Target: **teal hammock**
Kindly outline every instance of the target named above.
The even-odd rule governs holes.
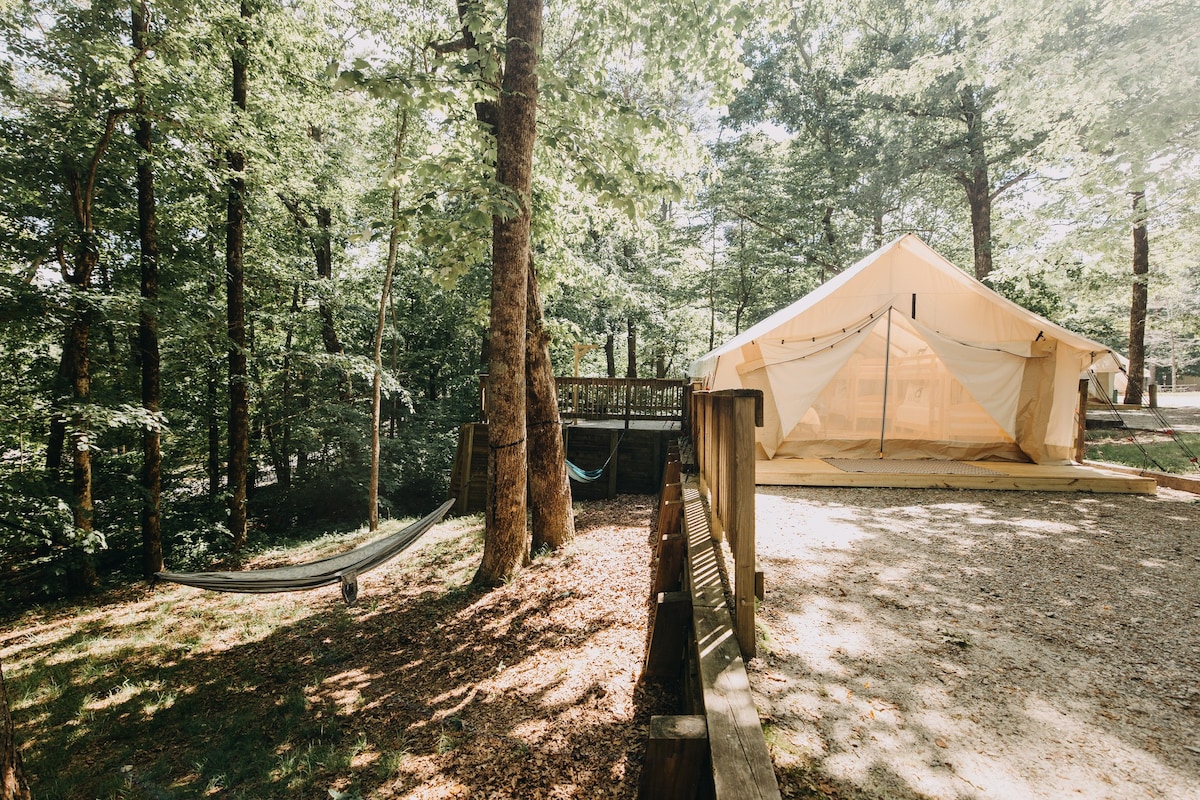
[[[569,460],[565,461],[570,478],[580,483],[591,483],[600,479],[616,454],[625,433],[622,433],[603,465],[595,469],[586,470],[576,465]]]

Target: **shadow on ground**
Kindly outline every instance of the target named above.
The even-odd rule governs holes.
[[[785,489],[760,489],[757,541],[769,592],[762,613],[766,655],[752,662],[750,671],[785,797],[1005,798],[1191,798],[1200,782],[1200,684],[1200,505],[1190,496],[1166,492],[1156,497],[1012,492]]]
[[[451,526],[415,556],[368,577],[360,605],[345,609],[333,589],[298,596],[224,596],[176,587],[152,590],[132,604],[106,604],[80,617],[27,618],[1,642],[19,731],[37,798],[167,798],[376,797],[633,798],[650,714],[667,712],[671,699],[635,685],[642,657],[648,576],[646,537],[652,500],[643,497],[622,520],[633,528],[612,526],[600,503],[581,516],[580,539],[563,553],[538,559],[515,583],[485,594],[464,585],[479,560],[479,528]]]

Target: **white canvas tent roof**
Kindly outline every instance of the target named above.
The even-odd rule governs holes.
[[[907,235],[890,243],[793,304],[772,315],[691,364],[690,374],[708,389],[750,388],[764,391],[764,425],[757,438],[765,457],[854,457],[992,459],[1061,463],[1071,459],[1075,434],[1079,376],[1091,367],[1118,369],[1116,354],[1003,298],[944,259],[916,236]]]

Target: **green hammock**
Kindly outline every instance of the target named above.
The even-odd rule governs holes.
[[[567,460],[566,465],[570,478],[581,483],[589,483],[597,481],[602,477],[608,462],[599,468],[591,470],[585,470]]]
[[[586,470],[576,465],[569,460],[566,460],[566,465],[570,478],[581,483],[591,483],[600,479],[616,454],[620,444],[624,437],[624,432],[622,432],[605,462],[600,467],[590,470]]]
[[[350,605],[357,597],[357,576],[385,563],[398,555],[444,517],[455,501],[450,499],[428,515],[395,533],[336,556],[291,566],[242,571],[183,573],[157,572],[155,578],[206,590],[245,593],[269,593],[308,590],[340,582],[344,601]]]

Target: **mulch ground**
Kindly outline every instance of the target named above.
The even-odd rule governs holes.
[[[0,639],[0,652],[10,684],[23,687],[13,709],[36,797],[423,798],[635,798],[650,715],[675,711],[671,689],[638,684],[645,645],[650,574],[649,526],[657,504],[652,496],[625,496],[613,501],[577,504],[577,540],[559,553],[539,557],[511,583],[486,593],[467,585],[479,561],[481,533],[477,518],[443,524],[426,536],[417,549],[361,579],[359,604],[343,608],[336,587],[293,595],[217,595],[177,586],[124,590],[91,606],[27,612]],[[66,703],[60,683],[76,678],[79,698]],[[49,774],[52,752],[65,748],[71,756]]]

